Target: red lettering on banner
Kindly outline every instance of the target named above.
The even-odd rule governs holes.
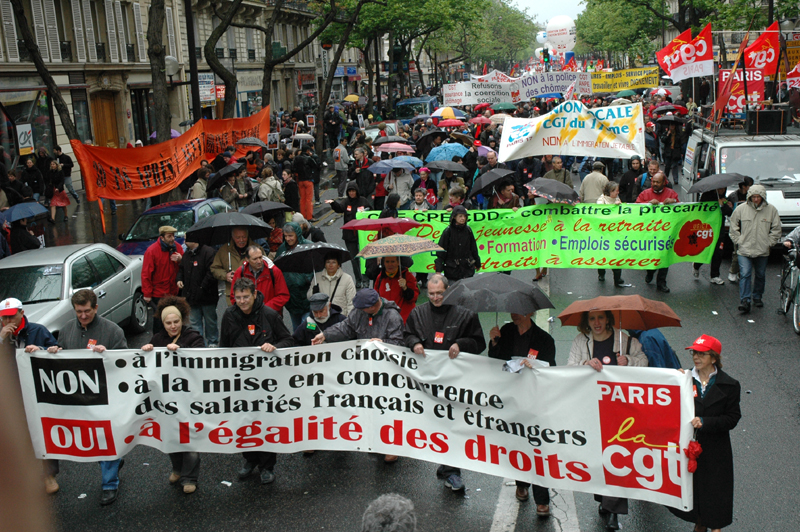
[[[445,434],[438,432],[431,433],[429,436],[421,429],[409,429],[407,433],[404,433],[403,420],[396,420],[391,424],[384,425],[380,428],[379,433],[381,442],[387,445],[403,446],[405,441],[409,446],[415,449],[424,449],[428,447],[433,451],[437,453],[445,453],[450,449],[446,442],[448,438]],[[430,443],[427,442],[430,437]]]
[[[42,417],[41,419],[46,453],[51,454],[65,455],[79,457],[92,457],[115,456],[116,450],[110,420],[103,420],[95,421]]]
[[[599,408],[605,482],[609,485],[650,490],[677,497],[681,496],[680,463],[680,390],[678,386],[655,385],[636,383],[615,383],[599,381],[601,396]]]
[[[466,441],[464,451],[466,457],[470,460],[500,465],[501,459],[516,469],[522,472],[532,471],[537,476],[544,478],[562,479],[566,477],[577,482],[588,482],[591,478],[587,464],[575,461],[565,463],[555,452],[544,457],[540,449],[535,449],[531,451],[509,450],[505,447],[494,444],[487,443],[485,436],[479,435]]]

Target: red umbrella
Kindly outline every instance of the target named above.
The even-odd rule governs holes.
[[[475,124],[488,125],[492,123],[490,119],[485,117],[481,115],[479,115],[469,120],[470,123]],[[490,104],[486,104],[484,105],[488,105]]]
[[[456,119],[447,119],[440,121],[438,125],[440,127],[460,127],[464,125],[465,124],[461,121]]]
[[[614,316],[617,327],[629,329],[646,330],[663,327],[681,327],[680,319],[668,305],[662,302],[647,299],[637,295],[628,296],[602,296],[587,300],[576,301],[569,305],[558,317],[562,321],[562,326],[571,325],[579,326],[583,312],[596,311],[610,311]]]
[[[358,220],[353,220],[343,225],[341,229],[346,229],[356,231],[379,231],[385,228],[389,228],[398,234],[402,234],[412,228],[421,226],[422,224],[413,220],[405,218],[396,218],[390,217],[388,218],[366,218]]]
[[[375,146],[374,151],[379,152],[390,152],[388,153],[399,152],[414,153],[415,150],[409,146],[398,143],[387,143],[377,146]]]
[[[475,111],[480,111],[483,109],[490,108],[492,104],[488,103],[483,103],[476,105],[474,108]]]

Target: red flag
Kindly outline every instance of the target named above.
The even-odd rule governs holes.
[[[699,77],[713,75],[714,71],[713,54],[713,46],[711,34],[711,24],[709,23],[692,41],[691,36],[691,30],[687,30],[674,39],[665,47],[656,53],[659,64],[671,79],[676,83],[688,78]]]
[[[715,121],[719,122],[731,97],[732,89],[736,74],[737,69],[743,55],[744,51],[747,47],[749,40],[749,31],[748,31],[741,43],[729,77],[720,88],[720,90],[714,105],[714,113]]]
[[[482,75],[486,75],[488,71],[487,68],[487,63],[484,63],[484,65]]]
[[[780,32],[777,20],[749,46],[744,50],[746,68],[763,70],[770,75],[774,75],[779,56],[780,44]]]
[[[597,61],[595,69],[597,70],[595,71],[601,71],[603,67],[603,60],[601,59]]]
[[[574,55],[570,60],[565,66],[563,70],[568,71],[573,71],[573,72],[578,70],[577,64]]]
[[[786,78],[787,83],[788,87],[793,88],[800,88],[800,61],[792,70],[787,73]]]

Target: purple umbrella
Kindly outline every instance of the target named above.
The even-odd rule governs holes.
[[[495,153],[495,150],[485,146],[479,146],[478,145],[477,150],[479,156],[483,156],[485,157],[489,152]]]
[[[173,139],[178,137],[182,134],[177,131],[173,129],[170,130],[171,134],[171,138]],[[155,139],[157,135],[157,131],[154,131],[150,136],[149,138],[154,139]]]

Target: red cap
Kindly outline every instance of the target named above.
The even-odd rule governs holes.
[[[481,141],[477,140],[475,140],[473,144],[476,147],[481,147],[482,145]]]
[[[694,342],[692,346],[685,348],[688,350],[693,350],[701,352],[705,352],[711,350],[718,354],[721,354],[721,344],[719,340],[711,336],[703,334]]]
[[[655,127],[655,124],[652,122],[647,122],[646,125],[646,127]]]

